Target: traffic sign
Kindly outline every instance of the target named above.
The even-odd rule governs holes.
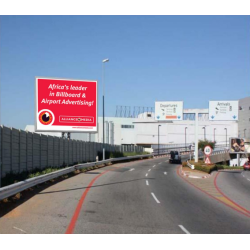
[[[35,122],[35,131],[42,131],[51,132],[55,131],[64,132],[97,132],[97,81],[85,80],[60,79],[48,78],[36,78],[35,85],[36,92]]]
[[[158,101],[160,102],[155,102],[155,120],[161,121],[174,120],[183,120],[183,102],[181,101],[168,101],[162,102]]]
[[[239,106],[238,101],[209,101],[209,120],[218,121],[237,121],[238,119],[238,114]]]
[[[210,158],[208,157],[206,157],[205,164],[211,164]]]
[[[212,152],[212,150],[211,146],[207,145],[207,147],[206,145],[204,149],[204,153],[206,156],[210,156]]]

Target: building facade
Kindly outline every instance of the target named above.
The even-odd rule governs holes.
[[[239,100],[239,114],[238,131],[238,136],[241,138],[245,138],[250,139],[250,97],[246,97]]]

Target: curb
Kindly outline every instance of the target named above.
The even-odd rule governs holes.
[[[182,169],[182,165],[181,168],[181,173],[184,177],[185,176],[189,178],[202,179],[210,178],[211,177],[210,173],[209,176],[205,175],[200,177],[192,175],[186,174]]]

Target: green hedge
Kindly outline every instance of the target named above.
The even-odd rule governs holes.
[[[205,172],[210,174],[212,171],[225,170],[223,169],[237,170],[241,170],[244,168],[242,167],[232,167],[225,165],[216,164],[208,165],[204,164],[204,162],[200,160],[196,163],[193,161],[189,161],[190,163],[191,164],[195,166],[195,170],[197,170]],[[187,167],[187,162],[183,162],[182,165],[183,167]]]

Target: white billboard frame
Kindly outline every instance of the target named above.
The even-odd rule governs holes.
[[[98,133],[98,81],[96,80],[77,79],[64,78],[58,77],[44,77],[36,76],[35,79],[35,122],[35,132],[64,132],[69,133],[73,132],[84,133],[89,133],[94,134]],[[84,129],[79,129],[75,130],[69,129],[59,129],[61,128],[51,130],[47,129],[48,130],[42,130],[37,128],[38,116],[38,92],[37,83],[38,85],[38,79],[44,79],[59,80],[78,81],[95,82],[96,84],[96,126],[94,130],[93,131]],[[67,127],[67,126],[63,126],[64,128]],[[69,126],[68,125],[69,128],[73,126]]]

